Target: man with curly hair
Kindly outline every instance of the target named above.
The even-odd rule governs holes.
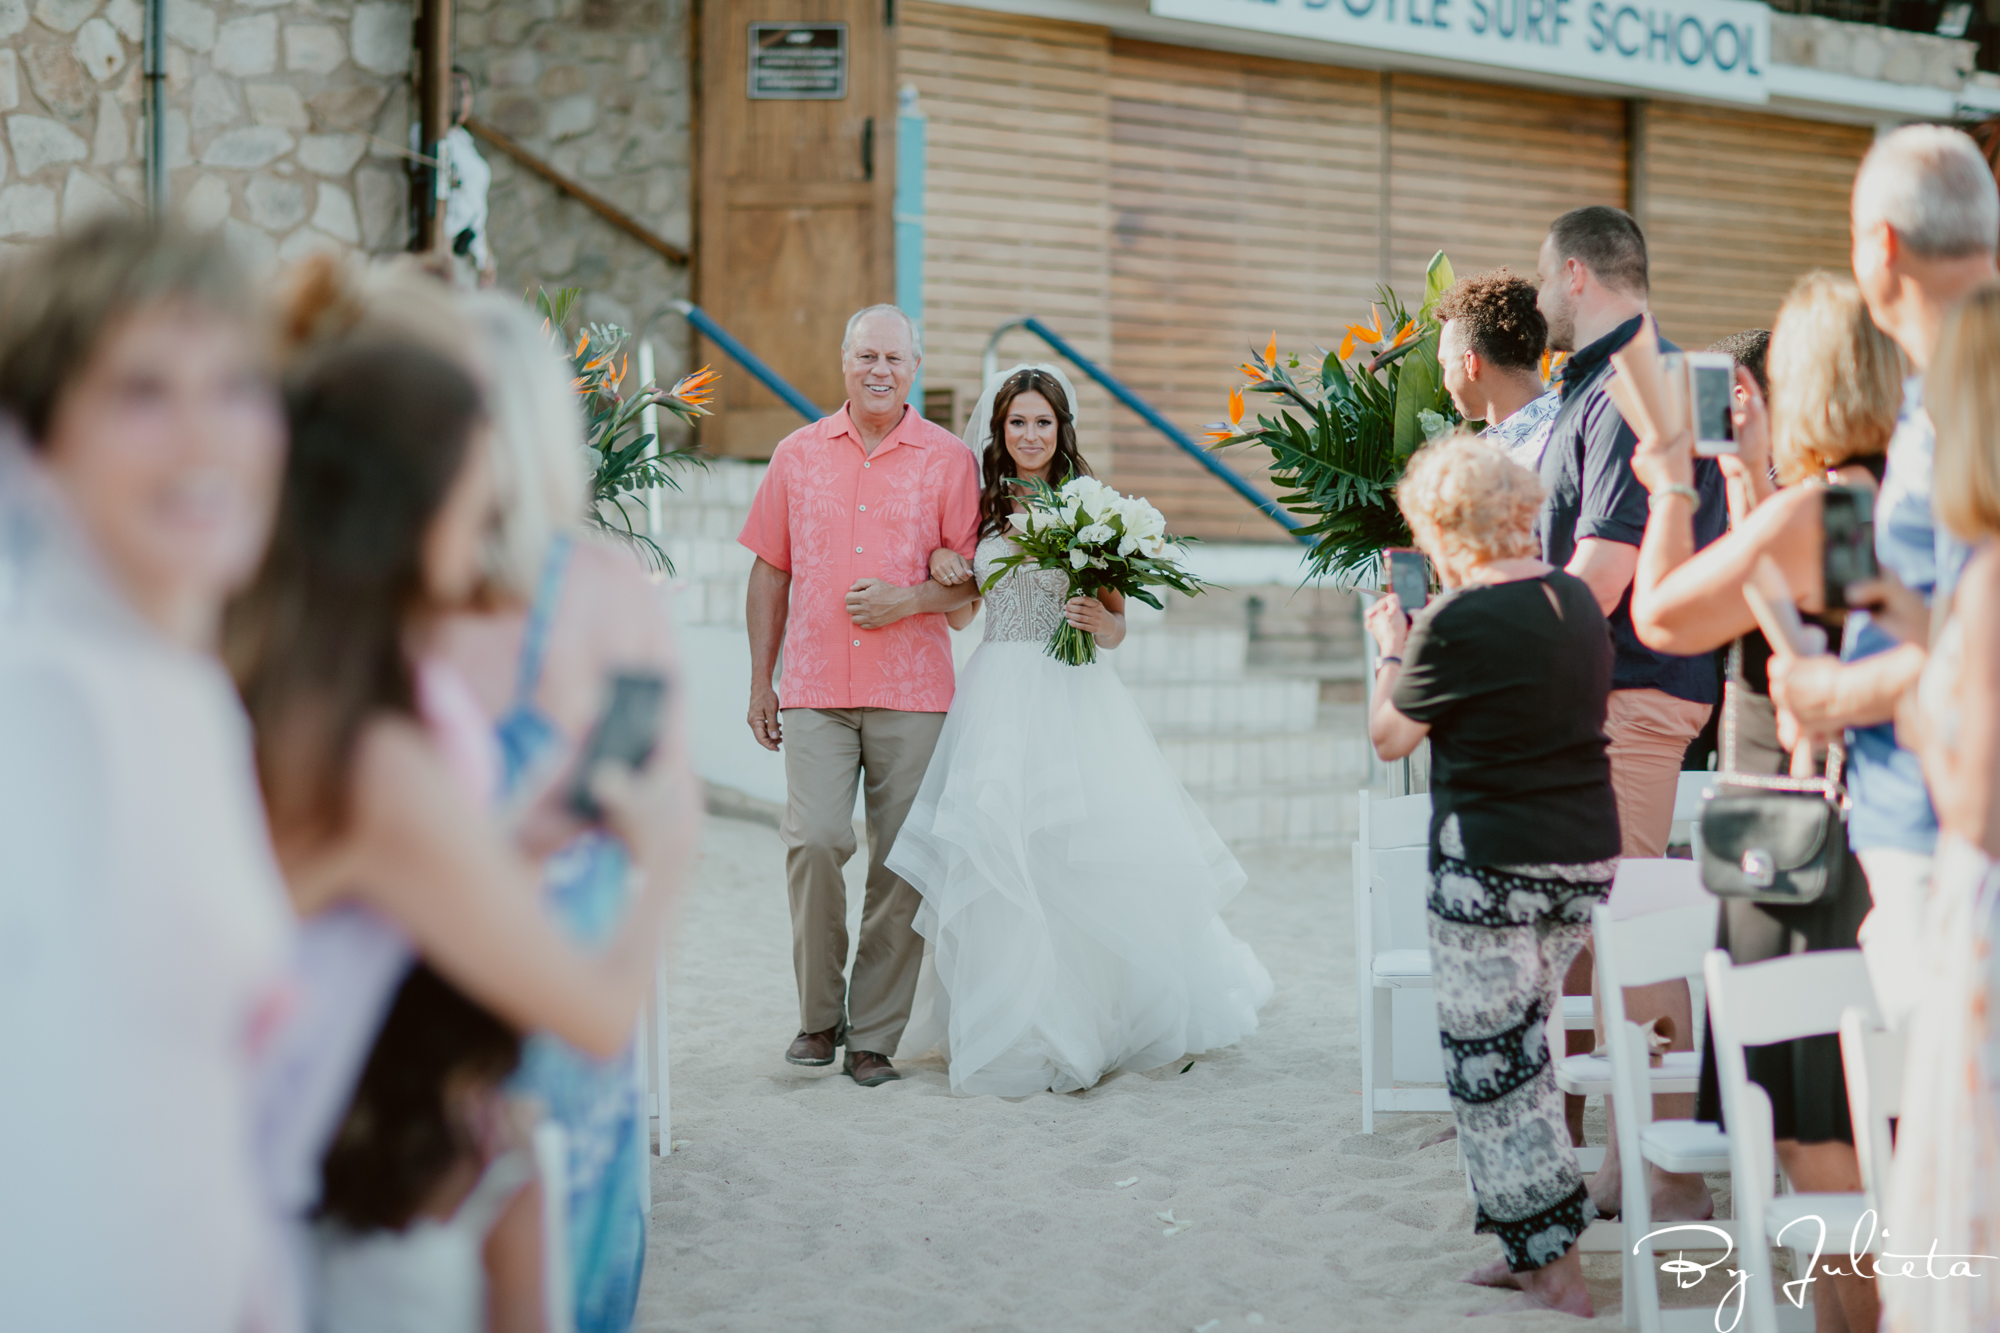
[[[1445,387],[1466,422],[1485,421],[1484,439],[1503,449],[1515,463],[1537,471],[1561,399],[1559,392],[1544,388],[1539,368],[1546,342],[1547,324],[1537,305],[1536,286],[1505,268],[1459,280],[1442,297],[1436,313],[1442,324],[1438,353]]]

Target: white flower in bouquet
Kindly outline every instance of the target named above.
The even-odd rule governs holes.
[[[1072,570],[1079,571],[1091,562],[1087,552],[1080,548],[1073,548],[1069,553],[1069,562]]]
[[[1102,522],[1088,525],[1078,531],[1076,538],[1077,544],[1094,546],[1103,544],[1112,540],[1116,535],[1114,529]]]
[[[1165,537],[1166,523],[1163,515],[1144,498],[1135,498],[1125,502],[1122,512],[1126,534],[1142,538],[1152,538]]]
[[[1008,515],[1008,521],[1016,532],[1024,533],[1031,530],[1036,513],[1032,510],[1023,510]]]

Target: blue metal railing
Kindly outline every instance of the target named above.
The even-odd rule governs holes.
[[[1031,316],[999,326],[990,337],[982,360],[983,380],[989,382],[997,370],[997,350],[1000,339],[1012,329],[1022,328],[1036,335],[1126,407],[1303,544],[1311,545],[1311,538],[1301,535],[1301,524],[1111,374],[1093,362],[1036,317]],[[690,302],[676,301],[673,306],[695,327],[773,393],[810,422],[827,415],[700,308]]]
[[[768,389],[810,422],[819,420],[828,414],[814,404],[696,305],[685,301],[674,301],[674,305],[690,324],[712,341]]]
[[[1312,539],[1301,534],[1301,523],[1259,491],[1115,377],[1097,365],[1033,315],[997,327],[988,342],[982,365],[984,380],[989,381],[998,370],[997,350],[1000,339],[1013,328],[1021,328],[1036,335],[1140,418],[1154,428],[1300,542],[1311,546]]]

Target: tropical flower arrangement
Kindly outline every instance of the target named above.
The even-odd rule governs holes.
[[[1280,505],[1312,520],[1300,531],[1312,540],[1311,572],[1351,582],[1379,581],[1380,551],[1413,543],[1393,495],[1404,468],[1416,448],[1460,422],[1443,383],[1437,356],[1439,329],[1434,307],[1456,278],[1442,250],[1428,265],[1423,300],[1413,315],[1389,286],[1381,287],[1368,324],[1350,324],[1335,351],[1318,348],[1316,365],[1294,353],[1280,359],[1275,334],[1265,349],[1240,367],[1248,383],[1229,392],[1229,420],[1209,429],[1212,449],[1259,443],[1270,450],[1269,470],[1282,490]],[[1275,397],[1275,413],[1244,423],[1246,393]]]
[[[1208,585],[1178,565],[1179,553],[1192,539],[1167,535],[1164,517],[1145,498],[1124,496],[1093,477],[1081,474],[1054,489],[1042,480],[1015,483],[1025,508],[1009,517],[1020,552],[1000,559],[982,587],[982,596],[1012,569],[1024,565],[1065,572],[1070,583],[1063,600],[1109,588],[1158,609],[1163,605],[1147,588],[1161,585],[1192,596]],[[1068,665],[1088,665],[1096,660],[1095,638],[1062,620],[1046,647],[1046,654]]]
[[[534,302],[545,332],[574,366],[573,388],[580,399],[585,421],[584,463],[591,477],[589,521],[630,543],[655,567],[672,574],[672,562],[645,529],[646,493],[661,487],[679,490],[676,469],[707,466],[690,444],[662,450],[655,434],[644,429],[647,408],[664,409],[690,425],[707,412],[717,375],[706,366],[664,390],[652,381],[625,389],[630,370],[629,334],[619,326],[599,322],[581,326],[572,344],[568,330],[581,289],[563,288],[552,294],[538,289]]]

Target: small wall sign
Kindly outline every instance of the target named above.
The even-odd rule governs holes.
[[[848,49],[845,22],[820,23],[750,23],[748,97],[752,99],[801,100],[840,100],[846,97]]]

